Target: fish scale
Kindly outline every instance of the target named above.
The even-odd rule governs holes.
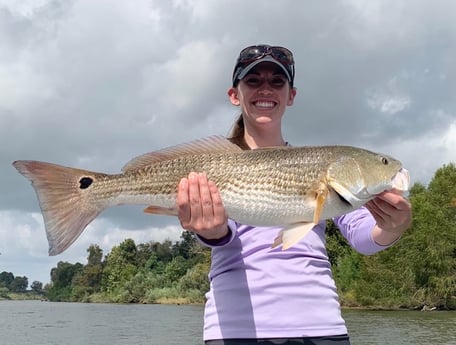
[[[13,163],[20,173],[30,179],[37,194],[45,223],[50,255],[58,254],[74,242],[88,224],[105,208],[123,204],[143,204],[149,206],[145,211],[158,214],[177,215],[175,203],[179,181],[191,172],[204,172],[218,187],[228,216],[245,225],[284,226],[274,245],[283,244],[283,250],[298,242],[320,219],[328,219],[354,210],[384,191],[393,188],[407,190],[409,178],[408,173],[396,159],[359,148],[346,146],[280,147],[243,151],[223,137],[211,137],[142,155],[134,159],[125,166],[122,173],[111,175],[35,161],[17,161]]]

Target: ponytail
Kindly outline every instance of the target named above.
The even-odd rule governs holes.
[[[242,114],[240,114],[236,121],[234,123],[229,133],[227,138],[233,143],[239,146],[241,149],[246,150],[250,150],[250,148],[245,141],[245,136],[244,138],[245,131],[244,126],[244,122]]]

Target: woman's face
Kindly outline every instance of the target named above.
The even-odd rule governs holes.
[[[228,89],[228,93],[230,100],[233,105],[240,106],[244,119],[244,123],[256,126],[269,126],[277,124],[280,125],[286,107],[292,105],[296,93],[296,89],[291,87],[286,77],[278,66],[273,63],[264,62],[258,65],[254,68],[238,83],[237,87]]]

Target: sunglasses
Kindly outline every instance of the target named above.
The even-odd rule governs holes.
[[[286,48],[278,46],[260,45],[246,47],[241,51],[238,60],[238,64],[246,64],[264,57],[267,55],[269,55],[279,62],[288,67],[294,65],[294,61],[292,52]]]

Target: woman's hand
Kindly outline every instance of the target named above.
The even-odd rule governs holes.
[[[375,242],[381,245],[389,245],[398,239],[410,226],[412,221],[411,206],[408,200],[403,197],[401,192],[393,190],[382,193],[374,199],[370,201],[365,205],[377,222],[372,234]]]
[[[179,184],[176,202],[178,211],[178,217],[183,228],[189,231],[191,231],[208,240],[219,239],[227,235],[228,231],[226,212],[217,186],[212,181],[208,181],[206,174],[191,172],[188,177],[181,179]]]

